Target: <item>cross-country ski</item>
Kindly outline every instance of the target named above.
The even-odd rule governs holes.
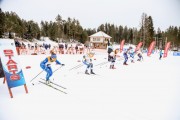
[[[51,85],[41,81],[38,82],[43,83],[41,84],[45,85],[52,88],[65,94],[67,94],[67,93]]]
[[[55,85],[64,89],[68,89],[54,82],[50,81],[50,85],[51,84]],[[45,79],[41,78],[41,80],[46,81]]]

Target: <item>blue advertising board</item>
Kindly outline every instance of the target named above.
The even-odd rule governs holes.
[[[173,56],[180,56],[180,52],[173,52]]]

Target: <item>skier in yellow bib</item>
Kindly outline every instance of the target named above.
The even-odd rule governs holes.
[[[56,64],[64,66],[64,64],[60,64],[62,63],[58,61],[57,58],[56,54],[52,51],[51,52],[51,56],[46,57],[40,64],[40,67],[47,73],[46,76],[46,83],[49,84],[50,83],[50,79],[49,79],[53,74],[52,70],[51,65],[53,62],[56,62]]]

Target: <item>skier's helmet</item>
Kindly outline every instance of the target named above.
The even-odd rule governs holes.
[[[52,54],[51,57],[52,59],[56,59],[57,57],[57,55],[56,54]]]

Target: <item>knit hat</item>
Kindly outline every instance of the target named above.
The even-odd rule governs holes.
[[[55,59],[53,58],[57,58],[57,55],[56,54],[52,54],[51,57],[51,58]]]

